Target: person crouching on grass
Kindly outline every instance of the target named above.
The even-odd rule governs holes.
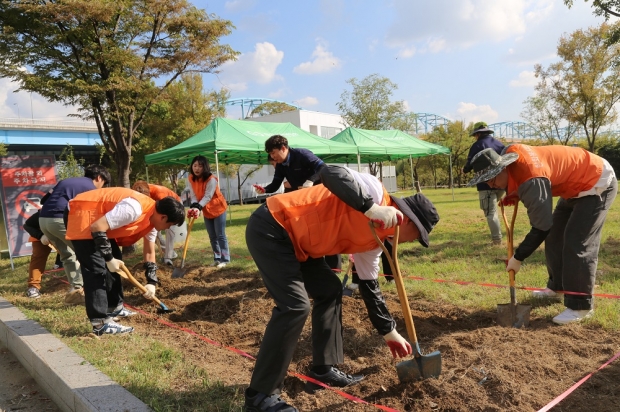
[[[420,194],[401,199],[390,196],[377,178],[369,174],[359,173],[347,168],[332,165],[323,167],[320,173],[322,183],[305,189],[270,197],[251,216],[246,227],[246,242],[266,287],[276,304],[264,334],[250,384],[245,393],[245,410],[252,412],[293,412],[298,411],[278,396],[307,317],[312,311],[312,328],[313,366],[307,376],[331,386],[343,387],[359,383],[364,376],[345,374],[334,366],[344,362],[342,318],[342,284],[338,277],[329,267],[323,256],[329,255],[353,253],[360,280],[359,289],[367,309],[371,323],[384,338],[394,357],[404,357],[412,354],[412,347],[396,330],[396,323],[390,314],[377,281],[382,250],[376,242],[367,222],[372,221],[382,227],[375,229],[382,242],[394,234],[396,225],[401,224],[399,243],[418,240],[424,247],[428,247],[428,235],[439,220],[437,212],[430,200]],[[305,389],[312,392],[318,388],[309,383]]]
[[[523,261],[533,253],[544,241],[546,262],[549,277],[546,290],[534,292],[535,297],[561,298],[561,291],[577,292],[575,294],[563,293],[565,310],[553,318],[553,322],[561,325],[581,321],[593,315],[593,294],[602,228],[608,212],[617,194],[617,181],[613,168],[606,160],[582,148],[561,146],[531,146],[520,144],[514,144],[507,147],[501,156],[492,149],[484,149],[472,158],[471,164],[476,176],[468,183],[468,187],[484,181],[493,188],[506,190],[507,196],[502,200],[505,205],[522,201],[527,210],[531,229],[508,262],[507,271],[513,270],[517,275]],[[553,196],[560,197],[553,211]]]
[[[93,333],[97,335],[130,333],[134,329],[117,323],[117,319],[126,317],[136,314],[123,307],[124,295],[119,272],[123,264],[120,246],[132,245],[142,237],[144,240],[143,251],[147,293],[143,295],[147,300],[155,297],[157,278],[157,266],[155,262],[155,239],[158,231],[167,229],[174,225],[183,225],[185,215],[182,203],[171,197],[166,197],[158,201],[128,188],[115,187],[98,189],[80,194],[71,200],[65,212],[65,219],[67,230],[66,238],[72,241],[77,259],[81,265],[84,282],[85,302],[87,315],[93,327]]]

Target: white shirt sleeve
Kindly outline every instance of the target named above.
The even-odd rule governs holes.
[[[186,187],[188,188],[190,195],[190,204],[192,203],[196,203],[197,201],[196,196],[193,189],[190,181],[190,177],[188,175]]]
[[[148,242],[153,243],[154,243],[158,233],[156,229],[154,227],[150,232],[145,235],[144,237]]]
[[[383,196],[383,186],[377,177],[367,173],[361,173],[349,168],[344,167],[352,174],[353,177],[372,198],[375,203],[382,206]]]
[[[217,187],[217,180],[215,179],[210,179],[207,184],[206,188],[205,189],[205,193],[203,197],[199,202],[202,207],[209,203],[213,196]]]
[[[120,201],[112,210],[105,214],[107,222],[111,231],[127,225],[137,220],[142,214],[142,208],[139,202],[133,198],[129,197]]]

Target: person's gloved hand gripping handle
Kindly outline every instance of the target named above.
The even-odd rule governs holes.
[[[412,354],[412,348],[410,344],[394,329],[386,335],[384,335],[384,339],[391,351],[394,358],[402,357],[402,358]]]
[[[118,272],[121,270],[121,266],[124,264],[122,260],[117,259],[113,257],[111,245],[106,232],[110,228],[106,219],[104,215],[90,226],[92,238],[95,244],[95,248],[105,260],[107,269],[111,272]]]

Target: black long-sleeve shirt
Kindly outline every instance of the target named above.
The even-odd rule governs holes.
[[[265,187],[266,193],[272,193],[278,190],[282,184],[285,178],[290,183],[292,190],[296,190],[308,180],[314,183],[320,182],[319,172],[325,163],[309,150],[301,148],[289,148],[289,155],[286,163],[276,164],[274,177],[271,183]]]

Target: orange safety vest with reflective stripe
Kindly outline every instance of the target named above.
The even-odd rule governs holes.
[[[79,240],[92,239],[90,226],[97,220],[113,209],[122,200],[130,197],[138,201],[142,208],[142,215],[135,221],[122,227],[106,231],[108,238],[115,239],[119,246],[130,246],[146,235],[152,230],[153,226],[150,222],[150,217],[155,211],[155,200],[131,189],[126,188],[114,187],[93,190],[79,194],[69,202],[69,211],[67,225],[66,240]]]
[[[317,258],[328,255],[358,253],[370,251],[379,247],[368,224],[369,220],[365,215],[349,206],[332,193],[323,184],[304,189],[269,197],[266,201],[269,210],[273,217],[288,233],[294,247],[297,259],[302,262],[306,261],[308,257]],[[376,229],[377,234],[382,241],[387,237],[394,234],[395,229]],[[381,205],[395,206],[384,187]]]
[[[516,161],[506,167],[508,175],[507,195],[517,194],[518,187],[525,182],[533,178],[542,177],[549,179],[552,191],[552,196],[557,196],[567,199],[577,196],[580,192],[592,189],[600,178],[603,170],[603,162],[602,158],[584,149],[564,146],[531,146],[520,144],[514,144],[507,148],[506,153],[516,153],[520,156]]]
[[[180,197],[176,193],[170,189],[164,186],[151,184],[148,184],[150,195],[152,199],[157,201],[169,196],[174,198],[179,201],[181,201]]]
[[[227,204],[225,199],[217,184],[215,191],[210,201],[202,209],[203,216],[210,219],[213,219],[223,214],[226,210]],[[213,174],[205,181],[195,181],[192,176],[188,179],[190,183],[197,200],[200,201],[204,196],[207,184],[212,179],[218,179]]]

